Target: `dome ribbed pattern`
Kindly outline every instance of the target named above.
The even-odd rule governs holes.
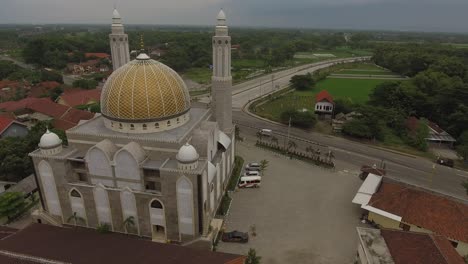
[[[101,111],[103,115],[110,119],[122,121],[144,121],[163,120],[175,117],[186,113],[190,108],[190,96],[185,84],[178,74],[166,65],[151,59],[138,59],[132,61],[118,69],[110,75],[102,90],[101,97]]]

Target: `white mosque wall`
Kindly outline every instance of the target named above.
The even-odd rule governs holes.
[[[79,218],[84,219],[85,223],[80,222],[82,221],[77,221],[76,225],[87,225],[88,220],[87,217],[84,202],[82,193],[77,190],[77,189],[74,188],[70,190],[69,195],[70,202],[72,211],[72,214],[76,213],[76,214]],[[75,223],[71,223],[69,224],[73,224]],[[73,221],[75,220],[70,220]]]
[[[193,197],[193,193],[192,184],[189,179],[185,177],[181,177],[177,182],[177,205],[178,211],[179,233],[182,235],[194,235],[194,226]]]
[[[134,194],[128,189],[124,189],[120,194],[120,198],[122,209],[123,221],[132,216],[133,216],[134,220],[134,222],[138,230],[139,230],[138,212],[137,211],[136,200]]]
[[[112,226],[112,217],[111,212],[108,195],[107,191],[103,188],[103,186],[99,184],[95,187],[94,192],[94,198],[96,206],[96,210],[99,224],[103,224],[106,223]]]
[[[56,184],[52,168],[48,162],[43,160],[39,163],[38,168],[39,174],[41,181],[46,201],[47,208],[49,213],[53,215],[62,217],[62,212]]]

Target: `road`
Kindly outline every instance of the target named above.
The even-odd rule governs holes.
[[[321,149],[323,154],[326,149],[332,150],[337,161],[344,161],[346,165],[337,167],[337,169],[355,174],[357,174],[361,165],[365,164],[369,165],[376,164],[380,164],[382,160],[386,163],[387,175],[390,178],[401,181],[448,195],[468,202],[467,196],[465,191],[461,184],[462,180],[468,180],[468,172],[437,165],[433,169],[434,163],[426,159],[419,157],[401,154],[338,137],[307,131],[295,128],[290,128],[290,139],[296,141],[299,148],[304,150],[306,146],[311,146],[317,149]],[[257,132],[259,128],[265,128],[272,129],[275,135],[279,140],[280,144],[284,144],[287,133],[287,126],[273,123],[256,118],[242,111],[233,111],[233,117],[234,121],[240,128],[241,136],[250,138],[251,142],[255,140]]]
[[[386,164],[387,176],[390,178],[442,193],[459,199],[468,202],[468,197],[460,182],[468,179],[468,172],[437,165],[427,159],[419,157],[398,153],[338,137],[291,128],[292,139],[296,141],[301,148],[311,144],[317,148],[326,148],[333,151],[338,164],[343,163],[345,167],[337,168],[344,171],[358,173],[361,165],[380,164],[383,160]],[[284,142],[284,136],[287,132],[287,126],[263,120],[244,112],[245,106],[249,101],[287,86],[291,77],[297,74],[303,74],[327,67],[342,61],[347,62],[368,59],[368,57],[359,57],[329,61],[306,65],[267,75],[233,86],[233,121],[241,128],[241,134],[255,140],[255,135],[259,128],[272,129],[280,142]],[[209,102],[209,98],[204,98],[200,101]]]
[[[352,58],[337,59],[320,62],[298,66],[293,68],[265,75],[237,84],[232,87],[233,95],[233,109],[238,110],[251,100],[279,90],[287,87],[292,76],[302,74],[311,73],[317,70],[329,67],[338,63],[342,63],[366,60],[370,59],[370,57],[356,57]],[[200,98],[199,102],[210,103],[210,98],[207,96]]]

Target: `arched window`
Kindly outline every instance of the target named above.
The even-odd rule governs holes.
[[[73,189],[70,194],[70,196],[74,197],[81,198],[81,195],[77,190]]]
[[[180,119],[178,118],[176,119],[177,123],[180,123]]]
[[[135,128],[134,124],[131,124],[130,127],[131,130],[135,130]]]
[[[58,216],[62,216],[62,212],[57,190],[54,176],[53,171],[50,165],[47,161],[43,160],[38,165],[39,175],[41,180],[47,206],[47,209],[50,214]]]
[[[155,128],[159,128],[159,123],[155,123]]]
[[[147,125],[145,124],[142,125],[143,129],[143,130],[147,130]]]
[[[122,129],[123,127],[122,123],[119,123],[119,129]]]
[[[114,127],[114,122],[111,122],[111,127]]]
[[[167,125],[168,127],[172,125],[171,124],[170,119],[168,122],[167,120]]]
[[[151,204],[151,208],[163,209],[163,207],[160,201],[156,200],[154,200]]]
[[[191,184],[190,180],[185,177],[180,178],[176,184],[177,196],[178,222],[179,222],[179,231],[181,234],[194,235],[193,196],[192,184]]]

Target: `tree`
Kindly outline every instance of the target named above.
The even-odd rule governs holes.
[[[110,233],[111,227],[108,223],[102,223],[98,225],[97,230],[99,233],[103,234]]]
[[[288,143],[288,151],[290,151],[292,149],[296,150],[297,146],[297,145],[295,141],[290,140]]]
[[[262,140],[264,136],[259,130],[256,134],[256,135],[258,141],[262,141]]]
[[[11,61],[4,60],[0,60],[0,80],[3,79],[7,78],[9,75],[21,69],[19,66],[15,64]]]
[[[343,126],[342,132],[347,135],[354,137],[361,138],[370,139],[374,136],[373,135],[370,131],[370,130],[365,121],[361,119],[355,119],[345,123]]]
[[[85,223],[85,219],[77,215],[77,212],[73,212],[73,214],[67,219],[67,223],[69,223],[73,221],[73,223],[75,227],[75,230],[79,221],[80,222]]]
[[[277,146],[279,142],[278,138],[274,136],[272,136],[270,140],[271,140],[272,144],[275,144]]]
[[[134,216],[128,216],[123,222],[123,226],[125,230],[125,231],[128,235],[128,230],[131,230],[129,229],[135,226],[135,220]]]
[[[259,256],[257,256],[255,249],[250,248],[248,252],[247,257],[245,261],[245,264],[260,264],[261,257]]]
[[[268,168],[269,161],[267,160],[261,160],[260,163],[260,170],[262,173],[263,174],[266,170],[267,166]]]
[[[51,99],[51,100],[55,102],[59,96],[63,93],[63,88],[61,86],[57,86],[59,87],[56,87],[49,92],[49,96]]]
[[[309,73],[308,73],[304,75],[296,75],[291,78],[290,82],[294,89],[295,88],[297,90],[306,90],[310,89],[315,85],[314,80],[311,74]]]
[[[300,112],[295,110],[287,110],[282,113],[281,112],[280,118],[281,122],[285,124],[289,124],[289,120],[291,120],[291,125],[294,126],[304,128],[309,128],[313,127],[316,123],[317,121],[316,116],[312,113],[308,111],[304,112]]]
[[[41,73],[41,80],[44,81],[55,81],[62,84],[64,83],[62,74],[59,73],[55,71],[42,70]]]
[[[75,81],[71,84],[75,87],[77,87],[85,89],[94,89],[97,87],[98,83],[99,82],[93,79],[80,79]]]
[[[240,130],[239,126],[235,126],[235,139],[239,141],[243,141],[243,139],[240,135]]]
[[[23,194],[19,192],[5,192],[7,193],[3,193],[0,197],[0,216],[3,217],[7,217],[9,221],[10,220],[14,219],[15,217],[19,216],[19,214],[23,212],[24,208],[26,207],[26,203]]]

